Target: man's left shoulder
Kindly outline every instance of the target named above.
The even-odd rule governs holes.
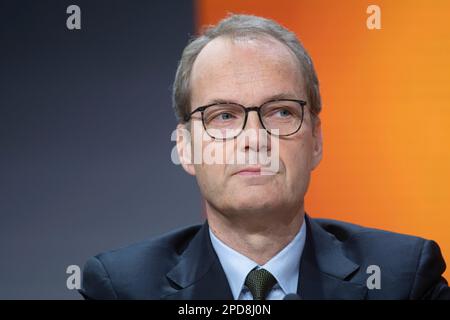
[[[361,226],[356,224],[329,219],[311,219],[324,230],[335,238],[339,243],[343,251],[350,259],[362,262],[361,260],[374,260],[381,261],[388,260],[389,264],[396,263],[400,264],[404,268],[407,266],[415,268],[423,250],[436,250],[440,251],[438,246],[434,241],[415,236]]]
[[[374,267],[380,270],[385,285],[394,287],[410,283],[409,295],[411,299],[441,297],[443,293],[447,299],[450,294],[445,280],[442,275],[446,268],[445,262],[438,244],[434,241],[415,236],[366,227],[355,224],[329,219],[312,219],[314,223],[327,232],[332,235],[346,257],[360,265],[362,274],[370,273]]]
[[[352,223],[329,219],[313,218],[312,220],[324,230],[336,238],[345,247],[356,248],[360,247],[386,250],[405,250],[419,251],[425,244],[429,240],[416,236],[389,231],[367,227]],[[390,244],[389,247],[385,245]]]

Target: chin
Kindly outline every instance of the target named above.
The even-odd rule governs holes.
[[[279,207],[279,203],[278,199],[271,199],[264,197],[259,196],[257,197],[252,197],[250,196],[245,199],[241,199],[237,200],[233,203],[233,211],[239,212],[243,212],[252,213],[250,212],[260,213],[267,210],[273,210]]]

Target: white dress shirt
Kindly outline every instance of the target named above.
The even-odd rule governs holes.
[[[235,300],[253,300],[252,294],[244,284],[246,278],[249,272],[256,267],[265,269],[271,273],[275,278],[277,282],[268,294],[265,300],[280,300],[290,293],[297,293],[299,274],[300,259],[303,251],[306,237],[306,229],[304,221],[298,233],[291,242],[265,264],[260,266],[255,262],[228,246],[216,237],[210,228],[209,231],[212,245],[218,257],[223,268]]]

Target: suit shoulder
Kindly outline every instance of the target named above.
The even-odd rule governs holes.
[[[317,225],[335,238],[345,256],[360,266],[362,271],[354,279],[363,283],[367,280],[368,267],[377,266],[381,273],[381,280],[383,290],[371,290],[370,297],[380,299],[415,299],[422,298],[433,299],[450,298],[450,291],[445,280],[442,276],[446,266],[439,247],[436,242],[415,236],[365,227],[359,225],[328,219],[313,219]]]
[[[144,298],[159,299],[159,289],[167,285],[165,274],[178,263],[180,256],[202,226],[196,225],[178,229],[156,237],[114,250],[103,252],[88,260],[85,265],[83,272],[83,290],[80,291],[83,296],[95,299],[108,299],[112,298],[127,299],[140,299]]]
[[[345,242],[360,239],[362,240],[366,238],[370,239],[373,241],[385,239],[393,241],[394,240],[399,241],[400,244],[417,243],[423,246],[423,243],[426,239],[416,236],[394,232],[380,229],[367,227],[356,224],[330,219],[315,218],[314,221],[323,229],[334,236],[338,241]]]
[[[342,249],[348,257],[355,259],[360,262],[364,259],[368,261],[385,261],[390,263],[399,264],[394,267],[398,267],[410,271],[416,268],[419,259],[423,249],[427,242],[432,242],[420,237],[388,231],[366,227],[355,224],[328,219],[314,219],[317,224],[328,233],[335,237],[340,243]]]
[[[181,254],[202,225],[194,225],[177,229],[156,237],[151,238],[116,249],[99,253],[96,257],[101,261],[108,264],[114,262],[134,263],[133,259],[139,259],[142,257],[146,257],[146,258],[154,256],[159,259],[166,257],[167,258],[174,255],[177,256]]]

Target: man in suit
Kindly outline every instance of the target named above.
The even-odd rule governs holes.
[[[311,59],[295,35],[273,21],[254,16],[231,15],[196,38],[185,48],[176,74],[173,93],[174,107],[179,120],[177,144],[179,158],[185,171],[196,177],[205,205],[207,221],[201,226],[187,227],[148,241],[98,255],[88,260],[84,270],[82,296],[91,299],[281,299],[290,294],[296,294],[303,299],[450,299],[450,290],[442,276],[446,266],[437,244],[420,238],[371,229],[336,221],[310,218],[305,212],[304,201],[311,173],[322,159],[321,106],[318,80]]]

